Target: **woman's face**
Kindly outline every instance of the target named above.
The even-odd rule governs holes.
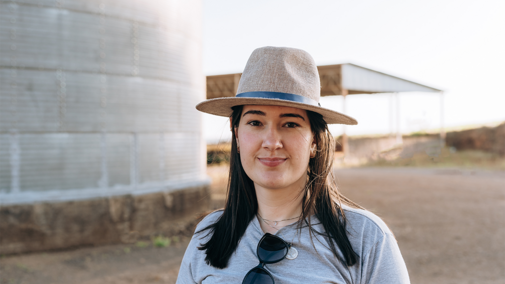
[[[306,110],[296,108],[276,106],[252,105],[245,105],[243,109],[238,127],[235,131],[242,165],[246,173],[254,183],[256,188],[260,187],[268,189],[295,187],[301,189],[305,184],[308,164],[311,156],[311,150],[316,149]]]

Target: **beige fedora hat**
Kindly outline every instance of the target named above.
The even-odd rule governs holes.
[[[229,97],[210,99],[200,103],[195,107],[200,111],[215,115],[229,117],[232,113],[232,107],[242,105],[271,105],[292,107],[320,113],[328,124],[341,124],[356,125],[357,121],[353,118],[338,112],[320,106],[319,102],[321,89],[319,76],[316,64],[310,54],[300,49],[281,47],[262,47],[253,51],[242,74],[235,97]]]

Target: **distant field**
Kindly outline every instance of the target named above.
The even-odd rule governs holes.
[[[393,160],[381,160],[361,165],[358,167],[396,167],[419,168],[446,168],[469,169],[496,170],[501,171],[505,171],[505,157],[501,157],[495,154],[482,151],[475,150],[455,151],[448,148],[443,148],[439,156],[432,157],[424,153],[416,154],[412,157],[408,158]],[[226,192],[228,177],[229,164],[222,160],[218,163],[212,163],[208,164],[207,171],[208,176],[212,178],[211,190],[212,196],[214,200],[224,200]],[[339,168],[346,168],[346,165],[339,165]]]
[[[370,166],[379,167],[417,167],[440,168],[450,168],[473,169],[500,170],[505,170],[505,158],[493,153],[475,150],[454,151],[449,148],[443,148],[439,156],[432,157],[424,153],[416,154],[411,158],[392,160],[381,160],[365,164],[360,166],[368,167]]]
[[[419,153],[414,155],[410,158],[401,158],[394,160],[380,160],[360,165],[360,167],[368,167],[372,166],[377,167],[407,167],[450,168],[473,169],[500,170],[505,170],[505,158],[493,153],[486,152],[478,150],[471,150],[457,151],[448,147],[444,147],[438,156],[431,156],[425,153]],[[229,166],[225,159],[220,159],[218,163],[214,161],[209,163],[208,166],[209,171],[208,174],[212,176],[223,170],[227,170]],[[226,152],[221,148],[220,151],[224,156]],[[338,166],[345,168],[345,164]]]

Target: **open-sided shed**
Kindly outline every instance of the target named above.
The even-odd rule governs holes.
[[[371,69],[350,63],[345,64],[325,65],[318,67],[321,84],[321,96],[344,96],[343,105],[340,111],[346,114],[346,96],[358,94],[371,94],[388,93],[394,95],[396,100],[398,100],[399,93],[410,92],[435,92],[440,94],[441,113],[440,116],[441,139],[445,139],[444,125],[443,100],[443,91],[435,88]],[[222,97],[235,97],[241,75],[241,73],[207,76],[207,99]],[[396,127],[397,143],[402,143],[400,131],[400,126],[399,115],[396,115]],[[347,139],[344,125],[343,137],[342,142],[344,151],[347,151]],[[398,102],[396,105],[396,113],[400,111]]]

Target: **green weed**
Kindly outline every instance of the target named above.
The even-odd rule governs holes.
[[[150,245],[148,244],[150,243],[142,241],[138,241],[136,244],[137,247],[144,248]]]
[[[153,239],[153,245],[157,247],[166,247],[170,245],[171,241],[171,239],[160,235]]]

